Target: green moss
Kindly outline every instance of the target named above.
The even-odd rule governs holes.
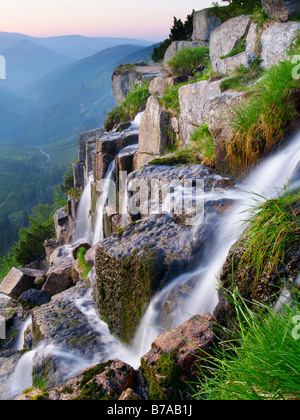
[[[158,289],[163,274],[164,264],[164,258],[161,252],[153,247],[148,249],[142,249],[132,253],[132,255],[119,260],[108,258],[105,252],[98,251],[96,266],[98,282],[98,306],[102,319],[106,319],[110,329],[114,333],[124,342],[129,343],[133,337],[147,306]]]
[[[142,368],[149,382],[150,386],[150,391],[149,400],[164,400],[168,399],[173,400],[180,399],[180,384],[179,373],[176,360],[173,354],[171,353],[166,355],[162,355],[158,361],[156,366],[148,366],[142,358]]]
[[[33,397],[32,396],[32,401],[44,401],[49,399],[49,393],[47,392],[43,392],[39,394]]]
[[[83,247],[81,247],[78,252],[77,258],[78,260],[78,266],[81,272],[81,276],[82,280],[86,280],[86,279],[92,268],[85,260],[85,254],[87,253],[87,249]]]
[[[102,374],[105,370],[110,364],[110,362],[100,364],[95,367],[88,370],[83,373],[83,377],[79,385],[81,390],[80,395],[74,399],[79,400],[105,400],[109,399],[103,390],[102,385],[96,382],[95,376]],[[110,372],[111,370],[107,371]]]

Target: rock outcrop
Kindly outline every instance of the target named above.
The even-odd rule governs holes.
[[[205,81],[184,86],[179,89],[179,94],[180,112],[179,123],[180,143],[183,145],[188,143],[191,135],[195,131],[202,125],[204,124],[210,113],[215,98],[221,94],[220,81],[211,82]]]
[[[161,76],[162,67],[159,65],[154,65],[150,66],[138,64],[134,65],[129,64],[127,65],[121,65],[116,68],[112,76],[112,89],[114,94],[115,100],[117,105],[120,105],[126,98],[129,92],[132,90],[134,86],[141,86],[144,82],[152,79],[153,78]]]
[[[199,11],[195,11],[193,17],[193,30],[192,41],[202,41],[209,42],[210,40],[211,33],[219,27],[222,23],[222,21],[212,13],[212,10],[208,8],[209,9],[204,9]]]
[[[226,149],[226,143],[229,141],[233,134],[233,128],[230,122],[232,109],[236,108],[244,102],[247,97],[247,93],[230,90],[221,94],[212,101],[208,118],[208,127],[210,132],[214,138],[215,166],[216,170],[222,173],[230,173],[230,163],[228,160]]]
[[[191,392],[192,383],[202,376],[206,365],[209,363],[209,356],[215,347],[217,340],[215,332],[215,320],[209,313],[203,316],[196,316],[187,321],[176,329],[162,333],[153,343],[150,351],[142,357],[141,362],[142,371],[146,376],[150,384],[150,399],[159,400],[176,400],[181,398],[188,399]]]
[[[234,245],[231,249],[224,265],[222,274],[220,278],[220,287],[219,302],[215,310],[214,314],[219,324],[234,330],[236,319],[236,312],[232,304],[230,299],[226,299],[227,294],[232,293],[233,284],[237,288],[241,296],[246,300],[248,305],[252,302],[260,303],[264,305],[273,304],[277,302],[280,292],[284,290],[285,286],[290,286],[295,282],[300,271],[300,247],[297,245],[286,253],[284,260],[277,268],[273,268],[270,274],[264,274],[254,281],[256,277],[255,269],[250,267],[245,263],[239,264],[246,250],[241,243],[239,246]]]
[[[34,270],[23,268],[12,268],[8,275],[4,278],[0,286],[0,293],[6,294],[8,296],[16,300],[18,300],[21,295],[25,292],[34,287],[36,280],[40,278],[44,277],[45,273],[38,270]]]
[[[165,54],[163,63],[165,68],[166,69],[170,70],[168,64],[172,59],[174,57],[180,52],[185,49],[190,48],[192,48],[200,46],[208,46],[208,42],[204,41],[175,41],[171,43],[171,44],[168,48]]]
[[[222,59],[221,57],[225,56],[232,52],[239,44],[242,40],[246,38],[251,25],[251,21],[250,16],[243,15],[229,20],[224,23],[211,34],[210,47],[210,54],[212,65],[213,70],[218,72],[219,70],[218,65]]]
[[[294,41],[297,33],[300,29],[300,22],[292,22],[280,23],[276,22],[271,26],[263,31],[261,38],[261,47],[262,49],[261,54],[262,64],[264,68],[269,68],[280,61],[284,61],[288,57],[287,52],[291,45]]]
[[[138,143],[138,151],[135,163],[136,169],[141,167],[156,157],[164,153],[165,148],[168,142],[167,128],[169,124],[169,115],[161,107],[157,98],[151,95],[147,102],[147,106],[141,121]]]
[[[16,398],[16,400],[53,400],[58,401],[75,400],[79,401],[86,400],[94,401],[109,400],[118,400],[120,396],[129,389],[133,392],[132,388],[136,389],[137,383],[137,373],[130,365],[118,360],[110,360],[108,361],[91,367],[81,372],[71,379],[66,382],[62,387],[52,388],[43,392],[34,388],[28,390]]]
[[[262,0],[262,5],[263,9],[267,14],[271,18],[285,22],[291,18],[297,15],[300,11],[300,5],[298,0]]]
[[[192,260],[193,250],[191,232],[189,228],[176,224],[170,216],[166,215],[161,217],[151,217],[145,220],[132,224],[120,231],[117,235],[113,235],[98,244],[95,253],[96,282],[94,286],[98,310],[103,319],[105,319],[111,331],[124,341],[130,342],[137,328],[147,306],[156,292],[179,273],[187,269]]]

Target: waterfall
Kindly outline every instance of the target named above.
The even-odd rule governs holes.
[[[80,240],[89,242],[91,234],[91,219],[90,215],[91,205],[91,184],[93,181],[93,175],[90,173],[88,183],[84,189],[79,205],[78,212],[76,220],[75,229],[75,241]]]
[[[32,322],[32,318],[30,314],[24,321],[22,326],[19,332],[18,338],[14,346],[13,345],[13,349],[21,351],[22,349],[23,351],[24,344],[25,338],[24,340],[24,335],[28,327]]]
[[[194,315],[198,314],[202,315],[213,311],[218,302],[218,280],[230,249],[246,227],[244,222],[247,218],[247,214],[258,200],[262,201],[266,198],[277,198],[285,185],[289,184],[290,179],[300,160],[300,131],[290,142],[279,151],[261,163],[239,186],[240,191],[237,199],[235,191],[232,196],[236,201],[235,205],[222,216],[216,227],[217,231],[216,240],[210,251],[210,256],[199,262],[199,266],[195,271],[181,275],[153,298],[146,312],[135,337],[133,345],[137,353],[141,356],[151,348],[151,344],[157,335],[162,332],[161,325],[161,319],[163,304],[168,293],[178,285],[188,283],[191,279],[198,278],[198,285],[191,295],[186,300],[183,308],[177,318],[175,327],[179,325]],[[296,179],[293,186],[298,186],[300,179]]]
[[[98,201],[97,206],[97,215],[93,240],[93,245],[100,241],[104,238],[104,230],[103,232],[104,227],[103,222],[105,206],[107,202],[109,196],[112,177],[115,170],[115,158],[110,164],[106,175],[103,182],[102,190],[101,195]]]

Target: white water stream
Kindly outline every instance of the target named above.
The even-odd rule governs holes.
[[[82,240],[82,242],[89,242],[92,234],[91,225],[91,217],[90,213],[91,207],[91,184],[93,181],[93,175],[91,174],[89,178],[88,182],[84,189],[79,205],[78,212],[76,220],[75,229],[75,237],[76,241],[78,240]]]
[[[300,159],[300,133],[298,133],[292,141],[278,152],[261,163],[255,171],[247,177],[245,181],[239,185],[241,191],[238,195],[237,204],[223,215],[217,227],[218,231],[216,241],[210,252],[210,258],[200,262],[198,268],[194,272],[181,275],[154,297],[147,310],[137,332],[134,342],[134,350],[141,356],[150,350],[152,341],[161,333],[161,317],[164,300],[172,288],[188,282],[198,276],[198,285],[191,295],[187,298],[183,309],[178,316],[176,324],[179,325],[194,315],[198,314],[202,315],[213,311],[218,302],[218,295],[217,290],[218,280],[227,256],[231,247],[246,227],[244,223],[252,207],[259,201],[263,201],[267,198],[275,198],[282,192],[282,188],[287,185]],[[232,193],[232,198],[236,200],[237,196],[237,191],[225,191],[228,199]],[[300,178],[292,186],[299,186]]]

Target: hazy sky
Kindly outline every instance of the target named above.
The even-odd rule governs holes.
[[[11,32],[18,32],[36,36],[45,36],[75,34],[90,36],[99,36],[130,37],[158,41],[167,37],[173,22],[173,16],[183,19],[194,9],[199,10],[211,6],[212,0],[101,0],[11,0],[1,3],[1,20],[0,31]]]

